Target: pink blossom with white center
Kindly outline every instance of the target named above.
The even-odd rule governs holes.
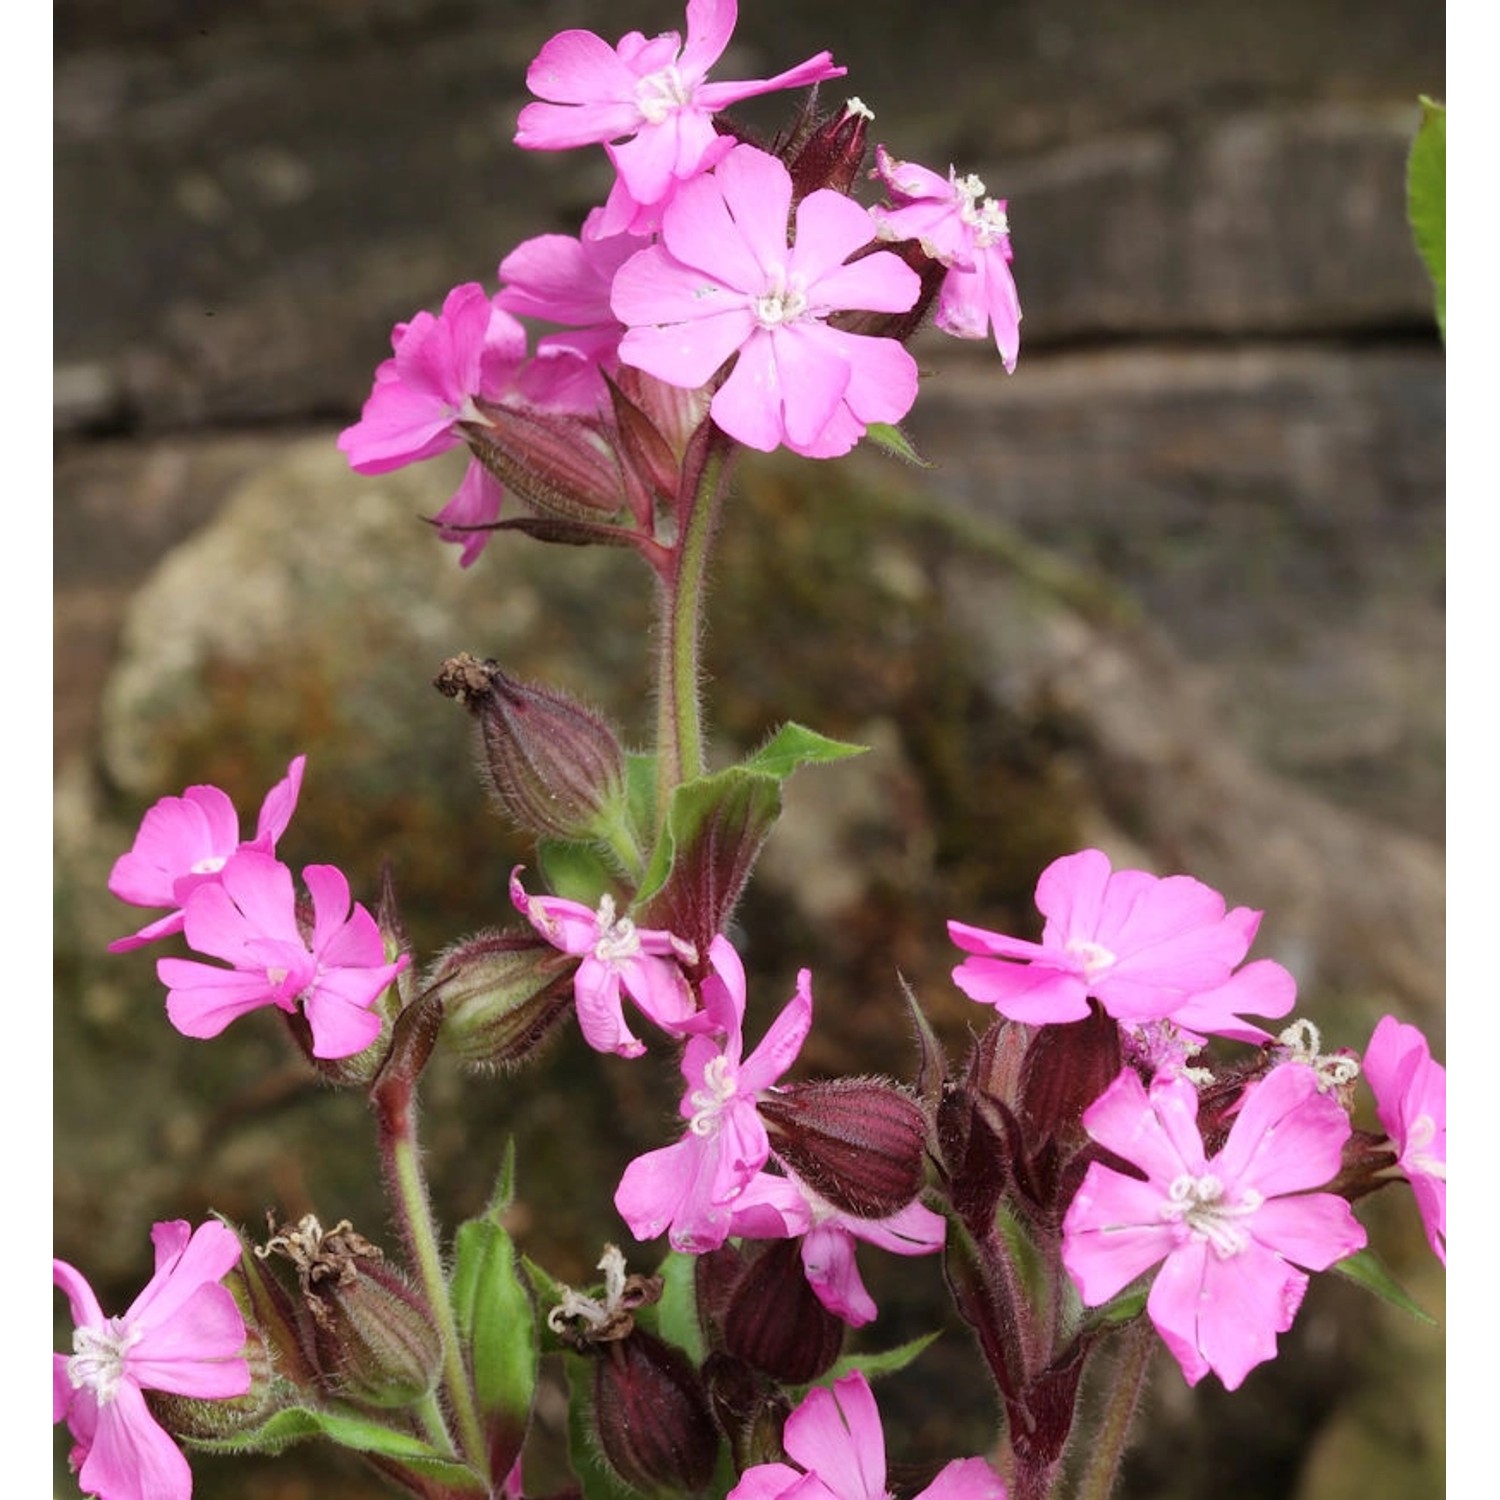
[[[225,865],[219,883],[195,890],[186,907],[184,936],[195,951],[224,960],[231,968],[176,958],[158,960],[158,977],[168,988],[167,1013],[173,1025],[185,1035],[201,1039],[216,1036],[242,1014],[271,1005],[292,1014],[300,1005],[311,1031],[313,1056],[334,1059],[359,1053],[380,1035],[383,1020],[372,1008],[390,983],[410,964],[409,954],[387,963],[384,940],[374,919],[362,904],[351,904],[347,878],[333,865],[305,866],[302,876],[312,899],[312,929],[306,938],[298,922],[291,870],[266,854],[242,850]]]
[[[984,183],[973,173],[960,178],[951,166],[946,179],[926,168],[891,158],[882,146],[877,148],[876,175],[883,180],[896,206],[872,209],[882,240],[918,240],[926,254],[950,268],[939,292],[935,323],[939,329],[959,338],[982,339],[992,330],[1006,370],[1013,372],[1018,358],[1021,309],[1010,265],[1013,258],[1005,201],[987,197]]]
[[[796,1500],[887,1500],[885,1442],[880,1415],[866,1377],[857,1371],[836,1379],[832,1388],[814,1387],[786,1420],[782,1444],[790,1463],[757,1464],[746,1469],[726,1500],[780,1500],[795,1490]],[[952,1460],[913,1500],[1006,1500],[1006,1486],[1000,1476],[980,1457]]]
[[[241,847],[270,854],[291,820],[298,800],[307,757],[300,755],[291,760],[285,777],[268,791],[259,813],[255,838],[241,843],[238,815],[229,796],[216,786],[189,786],[180,797],[163,797],[146,812],[130,850],[116,860],[107,883],[110,891],[121,900],[142,907],[174,907],[172,911],[133,934],[108,944],[110,953],[128,952],[162,937],[183,931],[185,901],[198,886],[218,881],[226,861]]]
[[[1145,1182],[1093,1162],[1064,1219],[1063,1262],[1088,1307],[1106,1303],[1137,1277],[1161,1263],[1147,1300],[1147,1313],[1192,1385],[1212,1369],[1228,1390],[1237,1388],[1252,1367],[1276,1355],[1276,1335],[1290,1328],[1307,1286],[1306,1270],[1322,1270],[1365,1246],[1366,1236],[1343,1197],[1308,1190],[1330,1182],[1339,1171],[1342,1148],[1351,1132],[1348,1116],[1335,1099],[1320,1090],[1314,1070],[1298,1063],[1275,1067],[1244,1100],[1221,1152],[1208,1160],[1196,1122],[1198,1093],[1182,1076],[1156,1081],[1148,1095],[1138,1076],[1127,1068],[1082,1117],[1092,1139],[1148,1174]]]
[[[797,204],[794,242],[788,246],[785,228],[793,194],[790,174],[779,160],[747,144],[734,148],[712,173],[684,185],[665,212],[660,243],[638,253],[622,266],[615,280],[611,306],[629,329],[620,343],[620,360],[675,386],[693,388],[705,385],[731,356],[738,358],[711,402],[711,415],[722,431],[760,452],[784,446],[807,457],[835,457],[852,449],[870,422],[893,423],[907,415],[917,391],[917,365],[897,339],[854,334],[828,326],[827,318],[838,310],[909,311],[920,294],[920,278],[893,253],[880,251],[849,261],[875,238],[867,211],[840,193],[821,188]]]
[[[810,972],[799,972],[796,992],[748,1059],[742,1059],[746,987],[743,967],[732,945],[720,935],[710,949],[711,972],[702,985],[705,1012],[724,1035],[721,1043],[703,1034],[689,1039],[680,1065],[686,1086],[678,1113],[687,1121],[687,1131],[677,1144],[642,1155],[628,1165],[615,1194],[615,1206],[638,1240],[650,1240],[667,1231],[673,1249],[695,1254],[718,1248],[729,1235],[733,1206],[770,1157],[767,1132],[756,1111],[756,1099],[792,1065],[811,1024]]]
[[[639,929],[629,917],[617,914],[613,896],[603,895],[596,910],[566,898],[529,895],[521,884],[519,866],[511,873],[511,900],[541,936],[559,950],[582,958],[573,978],[576,1008],[582,1034],[593,1049],[629,1058],[641,1056],[646,1047],[631,1031],[624,1018],[622,995],[627,995],[647,1018],[673,1036],[704,1029],[710,1022],[698,1006],[680,965],[696,962],[694,945],[664,930]]]
[[[85,1278],[67,1262],[53,1260],[54,1284],[67,1295],[74,1324],[71,1356],[54,1352],[54,1422],[66,1419],[76,1443],[70,1456],[82,1490],[103,1500],[188,1500],[193,1486],[187,1460],[147,1407],[142,1392],[151,1389],[204,1400],[244,1396],[251,1388],[251,1372],[244,1354],[247,1329],[232,1295],[220,1282],[241,1256],[236,1234],[215,1220],[192,1231],[187,1221],[164,1221],[154,1225],[155,1271],[149,1283],[121,1317],[106,1317]]]
[[[1375,1096],[1378,1115],[1396,1151],[1399,1167],[1412,1187],[1427,1237],[1435,1254],[1446,1266],[1446,1069],[1432,1059],[1428,1042],[1417,1028],[1388,1015],[1379,1022],[1363,1055],[1363,1071]]]
[[[619,179],[599,232],[607,234],[648,227],[650,214],[679,184],[697,175],[720,140],[711,121],[714,114],[741,100],[781,89],[801,87],[845,74],[825,51],[770,79],[709,83],[706,76],[726,48],[738,17],[736,0],[688,0],[686,43],[675,30],[649,38],[631,31],[613,48],[595,33],[579,29],[562,32],[545,44],[528,69],[527,85],[540,101],[526,105],[520,113],[515,143],[527,149],[556,150],[597,143],[607,145]]]
[[[861,1218],[841,1211],[818,1196],[807,1184],[790,1172],[784,1177],[762,1172],[755,1177],[734,1203],[728,1234],[753,1238],[801,1238],[800,1254],[809,1284],[825,1309],[855,1328],[871,1322],[879,1312],[861,1279],[855,1257],[855,1240],[863,1240],[889,1252],[910,1257],[940,1252],[945,1242],[946,1221],[916,1200],[893,1215],[878,1219]]]
[[[993,1005],[1008,1018],[1035,1025],[1084,1019],[1091,997],[1122,1024],[1168,1019],[1189,1030],[1262,1041],[1267,1034],[1237,1016],[1240,1009],[1279,1017],[1295,1004],[1295,984],[1283,966],[1263,960],[1238,969],[1257,931],[1261,914],[1246,908],[1227,909],[1221,894],[1189,876],[1158,877],[1139,870],[1112,871],[1108,857],[1100,850],[1088,850],[1053,861],[1037,881],[1036,904],[1046,919],[1040,943],[1028,942],[951,920],[947,926],[954,943],[972,955],[952,971],[955,984],[973,1000]]]

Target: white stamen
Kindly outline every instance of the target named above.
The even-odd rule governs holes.
[[[561,1287],[563,1300],[548,1312],[547,1324],[554,1333],[563,1334],[569,1320],[580,1319],[592,1329],[601,1327],[615,1315],[620,1306],[626,1283],[626,1263],[622,1252],[612,1244],[607,1244],[598,1266],[605,1274],[605,1295],[602,1302],[567,1286]]]
[[[857,96],[852,96],[846,101],[845,112],[845,117],[856,116],[862,117],[868,121],[873,121],[875,117],[873,111]]]
[[[646,122],[655,125],[661,124],[672,114],[681,109],[690,102],[691,96],[675,66],[669,66],[639,80],[634,89],[635,102]]]
[[[627,917],[616,917],[614,898],[607,893],[601,896],[596,916],[599,932],[594,949],[594,956],[602,962],[611,962],[635,957],[641,950],[641,942],[633,921]]]
[[[1287,1060],[1312,1067],[1317,1076],[1319,1091],[1324,1093],[1351,1083],[1360,1075],[1361,1067],[1357,1059],[1345,1053],[1325,1054],[1321,1053],[1321,1035],[1316,1025],[1308,1019],[1298,1019],[1280,1033],[1277,1039],[1290,1055]]]
[[[798,276],[787,277],[785,269],[779,265],[772,268],[770,285],[764,292],[751,299],[751,309],[762,327],[771,328],[796,321],[805,313],[808,303],[802,278]]]
[[[737,1080],[728,1056],[720,1054],[710,1060],[704,1069],[703,1080],[705,1088],[691,1092],[690,1101],[696,1108],[689,1121],[689,1130],[700,1137],[715,1134],[719,1125],[719,1115],[725,1105],[736,1094]]]
[[[1251,1237],[1246,1227],[1237,1221],[1250,1218],[1264,1203],[1263,1195],[1252,1189],[1243,1189],[1237,1204],[1226,1201],[1224,1183],[1211,1173],[1198,1177],[1184,1174],[1173,1181],[1168,1190],[1168,1198],[1161,1208],[1162,1218],[1168,1222],[1183,1223],[1197,1236],[1208,1240],[1219,1258],[1226,1259],[1242,1252],[1248,1247]]]
[[[141,1329],[124,1324],[122,1319],[110,1318],[102,1328],[84,1327],[75,1329],[73,1337],[74,1355],[68,1360],[66,1368],[69,1381],[75,1389],[90,1389],[101,1407],[110,1404],[115,1398],[120,1381],[123,1377],[127,1351],[141,1338]]]

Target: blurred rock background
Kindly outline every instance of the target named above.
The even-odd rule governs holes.
[[[923,337],[924,388],[908,430],[933,464],[746,462],[725,525],[707,685],[719,752],[727,758],[787,716],[874,747],[862,761],[801,774],[741,916],[755,1008],[766,1019],[811,965],[819,1014],[805,1069],[910,1069],[895,972],[911,979],[956,1054],[980,1018],[950,986],[945,917],[1029,931],[1034,876],[1052,856],[1093,841],[1123,860],[1194,873],[1267,915],[1256,952],[1288,963],[1330,1040],[1358,1046],[1388,1009],[1443,1035],[1443,357],[1402,206],[1417,94],[1444,94],[1442,11],[1401,0],[883,2],[747,0],[720,77],[763,77],[828,46],[896,155],[976,172],[1009,203],[1025,317],[1020,368],[1007,378],[990,349]],[[463,715],[428,686],[441,658],[467,648],[595,699],[638,741],[648,733],[640,646],[650,590],[625,559],[501,539],[468,574],[423,526],[458,476],[438,463],[373,480],[349,475],[332,440],[357,413],[393,322],[493,268],[519,238],[576,225],[609,184],[602,152],[526,156],[509,145],[529,59],[553,31],[681,28],[676,5],[448,0],[59,0],[56,13],[56,1067],[70,1082],[55,1124],[55,1247],[122,1309],[149,1272],[149,1223],[214,1208],[256,1229],[269,1206],[386,1232],[363,1105],[315,1085],[266,1015],[198,1045],[165,1026],[149,953],[106,960],[104,943],[138,924],[103,885],[148,804],[197,780],[225,786],[247,820],[294,752],[310,752],[303,804],[281,851],[292,863],[339,862],[367,901],[388,855],[420,955],[508,916],[504,877],[523,852],[483,803]],[[1419,1495],[1442,1484],[1443,1337],[1323,1278],[1278,1359],[1230,1397],[1161,1368],[1125,1493],[1139,1497]],[[585,1281],[614,1222],[608,1196],[628,1155],[658,1143],[676,1093],[669,1065],[605,1063],[568,1036],[536,1072],[503,1081],[433,1069],[426,1126],[431,1171],[449,1222],[481,1206],[506,1133],[519,1136],[522,1243],[561,1276]],[[956,1328],[884,1395],[903,1457],[979,1448],[991,1413],[979,1364]],[[312,1447],[275,1461],[198,1463],[200,1496],[279,1500],[371,1494],[354,1462]],[[866,1265],[883,1313],[866,1346],[916,1335],[940,1315],[935,1267]],[[1407,1201],[1370,1204],[1388,1262],[1441,1321],[1443,1288]],[[744,113],[770,127],[787,101],[770,98]]]

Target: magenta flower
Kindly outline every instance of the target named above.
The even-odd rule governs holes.
[[[1208,1160],[1196,1122],[1198,1094],[1182,1076],[1156,1082],[1148,1095],[1138,1076],[1127,1068],[1082,1117],[1091,1138],[1147,1174],[1144,1181],[1093,1162],[1065,1217],[1062,1259],[1086,1306],[1103,1304],[1147,1270],[1161,1262],[1146,1305],[1150,1318],[1192,1385],[1213,1369],[1228,1390],[1237,1388],[1251,1368],[1276,1354],[1276,1335],[1289,1329],[1307,1286],[1306,1270],[1322,1270],[1363,1247],[1367,1237],[1344,1199],[1330,1193],[1306,1192],[1335,1178],[1350,1129],[1349,1117],[1335,1099],[1322,1092],[1314,1069],[1294,1063],[1274,1068],[1246,1097],[1220,1153]]]
[[[615,1196],[615,1206],[638,1240],[651,1240],[667,1230],[673,1249],[696,1254],[720,1247],[730,1232],[732,1208],[769,1158],[769,1139],[755,1108],[756,1096],[770,1088],[794,1061],[811,1024],[810,972],[800,972],[796,992],[748,1059],[741,1060],[746,988],[743,967],[732,945],[720,935],[710,949],[711,974],[702,984],[705,1013],[725,1034],[722,1045],[702,1034],[689,1039],[680,1065],[687,1086],[678,1111],[689,1127],[680,1142],[635,1158],[625,1170]]]
[[[801,1238],[800,1256],[809,1283],[824,1308],[854,1328],[871,1322],[879,1312],[861,1279],[855,1257],[855,1240],[863,1240],[889,1252],[907,1256],[931,1254],[943,1249],[947,1227],[943,1217],[915,1201],[896,1213],[881,1219],[858,1218],[827,1203],[791,1172],[784,1177],[761,1172],[734,1202],[728,1234],[753,1238]]]
[[[54,1284],[67,1295],[75,1327],[71,1356],[54,1353],[54,1422],[66,1419],[75,1442],[70,1458],[84,1492],[104,1500],[188,1500],[192,1486],[190,1469],[181,1451],[148,1410],[142,1393],[149,1389],[206,1400],[244,1396],[251,1388],[251,1370],[244,1356],[247,1330],[231,1293],[219,1283],[241,1256],[236,1234],[215,1220],[192,1231],[185,1220],[154,1225],[155,1273],[123,1317],[106,1317],[85,1278],[69,1264],[54,1259]]]
[[[878,146],[876,174],[883,180],[896,206],[872,209],[882,240],[918,240],[926,254],[949,268],[940,290],[935,320],[937,328],[959,338],[982,339],[992,330],[1007,371],[1013,372],[1018,358],[1021,311],[1010,264],[1013,258],[1004,201],[986,197],[984,183],[973,174],[960,178],[950,166],[947,179],[917,164],[896,161]]]
[[[351,905],[348,881],[336,867],[308,865],[302,875],[312,898],[312,927],[306,938],[298,921],[291,870],[266,854],[242,850],[225,865],[219,883],[195,890],[186,907],[185,936],[193,950],[225,961],[231,968],[176,958],[158,960],[157,975],[168,988],[167,1013],[173,1025],[185,1035],[201,1039],[215,1036],[240,1015],[270,1005],[292,1014],[300,1004],[312,1033],[312,1055],[333,1060],[359,1053],[379,1036],[383,1020],[372,1008],[386,988],[409,965],[409,954],[387,963],[384,941],[373,917],[361,904]]]
[[[512,902],[542,937],[563,952],[582,957],[574,978],[576,1009],[584,1038],[594,1050],[632,1058],[643,1054],[646,1046],[630,1031],[623,1014],[622,995],[628,995],[646,1017],[674,1036],[706,1026],[680,965],[696,962],[694,946],[666,931],[637,928],[629,917],[617,916],[612,896],[602,895],[597,911],[565,898],[528,895],[520,883],[520,866],[511,874]]]
[[[867,1378],[857,1370],[836,1380],[832,1388],[814,1387],[787,1419],[782,1442],[790,1462],[755,1465],[747,1469],[726,1500],[780,1500],[795,1490],[797,1500],[887,1500],[884,1428]],[[952,1460],[914,1500],[1006,1500],[1006,1486],[998,1474],[980,1457]]]
[[[620,359],[674,386],[693,388],[706,384],[726,360],[738,354],[734,368],[712,399],[711,414],[721,429],[750,447],[769,452],[780,444],[808,457],[832,457],[850,451],[870,422],[899,422],[916,398],[917,366],[898,340],[838,331],[825,321],[838,310],[906,311],[920,294],[920,278],[896,256],[882,250],[845,264],[874,238],[873,221],[855,201],[828,189],[813,191],[797,205],[795,242],[788,246],[785,231],[792,200],[792,181],[783,163],[749,145],[734,148],[711,174],[685,184],[664,213],[661,243],[639,252],[616,275],[612,306],[629,329],[620,345]]]
[[[1220,894],[1189,876],[1156,877],[1140,870],[1113,871],[1103,852],[1088,850],[1053,861],[1037,881],[1036,904],[1046,919],[1040,944],[1020,940],[954,921],[948,924],[952,941],[972,955],[952,971],[954,981],[971,999],[992,1005],[1009,1018],[1033,1025],[1083,1019],[1091,997],[1122,1024],[1168,1018],[1189,1030],[1262,1040],[1267,1034],[1237,1016],[1239,1009],[1279,1017],[1293,1006],[1296,987],[1285,969],[1269,960],[1251,964],[1236,972],[1258,928],[1261,914],[1245,908],[1228,910]]]
[[[665,32],[650,39],[631,31],[613,48],[595,33],[581,30],[564,31],[546,43],[527,71],[528,88],[542,101],[526,105],[520,113],[515,143],[527,149],[556,150],[596,143],[607,144],[622,193],[613,196],[603,233],[643,227],[631,208],[650,209],[705,167],[705,159],[719,142],[711,116],[739,101],[773,91],[804,86],[845,74],[826,51],[769,80],[708,83],[705,76],[726,48],[738,17],[736,0],[688,0],[686,44],[678,32]]]
[[[1431,1058],[1429,1044],[1418,1029],[1387,1015],[1378,1023],[1363,1057],[1363,1070],[1375,1096],[1378,1115],[1396,1151],[1399,1167],[1412,1187],[1427,1237],[1435,1254],[1446,1266],[1446,1070]]]
[[[290,762],[286,777],[269,790],[261,807],[254,839],[242,844],[239,835],[239,819],[230,797],[219,788],[205,785],[188,787],[181,797],[162,798],[147,811],[130,850],[115,861],[108,882],[108,889],[121,900],[140,907],[174,907],[168,915],[109,945],[109,952],[126,952],[183,929],[183,905],[194,889],[217,881],[226,862],[240,847],[270,854],[288,825],[298,801],[306,757],[299,755]]]

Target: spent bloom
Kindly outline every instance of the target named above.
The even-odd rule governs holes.
[[[949,268],[940,289],[934,322],[938,328],[958,338],[983,339],[991,330],[1006,369],[1013,372],[1018,358],[1021,309],[1010,265],[1013,256],[1004,201],[987,197],[984,183],[974,174],[959,177],[951,166],[946,179],[923,166],[895,160],[878,147],[876,175],[884,182],[895,206],[871,210],[883,240],[918,240],[926,254]]]
[[[286,776],[269,790],[261,806],[254,839],[241,843],[239,817],[229,796],[216,786],[198,785],[187,787],[181,797],[163,797],[146,812],[130,850],[116,860],[107,883],[110,891],[121,900],[146,908],[171,907],[175,909],[130,936],[110,943],[109,952],[125,952],[183,930],[185,901],[197,887],[218,881],[226,861],[242,847],[270,854],[291,820],[298,800],[306,759],[300,755],[291,760]]]
[[[158,977],[169,989],[167,1008],[170,1022],[187,1037],[212,1038],[242,1014],[270,1005],[292,1014],[300,1007],[312,1032],[312,1055],[330,1060],[354,1055],[372,1043],[383,1029],[380,1015],[371,1007],[409,962],[408,954],[388,963],[384,942],[375,920],[362,904],[351,904],[348,881],[335,866],[307,865],[302,875],[312,899],[312,923],[306,936],[299,922],[291,870],[272,858],[256,851],[243,851],[226,863],[219,883],[198,889],[187,904],[184,936],[195,951],[226,961],[230,968],[172,957],[158,961]]]
[[[734,1203],[729,1234],[751,1238],[801,1238],[800,1253],[806,1278],[822,1306],[853,1328],[872,1322],[879,1311],[861,1279],[855,1255],[855,1240],[861,1240],[898,1255],[913,1256],[940,1252],[946,1239],[945,1219],[915,1200],[894,1214],[879,1218],[861,1218],[830,1205],[792,1173],[782,1177],[763,1172],[757,1175]]]
[[[738,1199],[768,1160],[770,1148],[766,1127],[756,1113],[756,1096],[770,1088],[793,1063],[811,1024],[810,972],[799,972],[796,992],[750,1056],[742,1059],[746,987],[743,966],[730,942],[716,936],[709,952],[712,971],[702,984],[705,1014],[725,1033],[721,1043],[704,1034],[689,1039],[680,1066],[686,1085],[679,1111],[688,1128],[678,1143],[640,1156],[628,1165],[615,1195],[615,1206],[638,1240],[650,1240],[667,1230],[672,1248],[693,1255],[720,1247],[730,1232],[731,1212]]]
[[[225,1399],[247,1394],[253,1378],[244,1353],[247,1331],[232,1294],[220,1283],[241,1257],[238,1236],[216,1220],[193,1229],[181,1220],[158,1222],[152,1230],[156,1266],[150,1282],[121,1317],[106,1317],[85,1278],[67,1262],[53,1260],[54,1283],[69,1300],[74,1327],[71,1356],[54,1352],[54,1422],[66,1419],[75,1442],[70,1458],[83,1491],[104,1500],[188,1500],[192,1486],[188,1461],[146,1406],[143,1391],[152,1390],[201,1399]]]
[[[1267,1033],[1240,1018],[1239,1011],[1283,1016],[1295,1003],[1295,983],[1284,967],[1265,959],[1238,969],[1255,935],[1262,914],[1243,908],[1227,909],[1221,894],[1187,875],[1160,878],[1140,870],[1113,871],[1105,853],[1087,850],[1057,859],[1040,875],[1035,902],[1046,920],[1039,944],[952,921],[948,924],[952,941],[972,955],[953,970],[953,980],[965,994],[1014,1020],[1033,1025],[1084,1019],[1091,997],[1122,1024],[1169,1019],[1184,1029],[1252,1041],[1266,1040]]]
[[[1432,1059],[1426,1039],[1418,1029],[1387,1015],[1378,1023],[1363,1056],[1363,1071],[1376,1097],[1377,1112],[1397,1154],[1398,1165],[1412,1187],[1427,1237],[1435,1254],[1446,1266],[1446,1070]]]
[[[630,31],[614,48],[593,32],[566,30],[547,42],[529,67],[526,84],[539,100],[522,108],[514,141],[525,149],[556,150],[597,143],[605,145],[619,179],[596,232],[606,234],[651,227],[651,214],[677,187],[703,170],[725,148],[713,125],[712,115],[739,101],[781,89],[801,87],[845,74],[826,50],[771,79],[709,83],[706,76],[726,48],[737,20],[737,0],[689,0],[686,11],[687,38],[672,30],[652,38]]]
[[[580,1029],[592,1049],[634,1058],[644,1054],[645,1045],[632,1033],[624,1017],[622,997],[627,995],[654,1024],[675,1035],[705,1024],[680,965],[696,961],[694,946],[666,931],[638,928],[629,917],[617,914],[613,897],[605,893],[596,910],[566,898],[529,895],[520,883],[520,866],[511,873],[511,900],[541,936],[562,952],[581,957],[573,982]]]
[[[867,1378],[857,1371],[837,1379],[832,1388],[814,1387],[786,1420],[782,1444],[789,1463],[760,1464],[747,1468],[727,1500],[778,1500],[794,1491],[798,1500],[887,1500],[884,1428]],[[952,1460],[914,1500],[1006,1500],[1006,1485],[984,1459],[974,1457]]]
[[[1306,1270],[1322,1270],[1363,1247],[1367,1239],[1344,1198],[1310,1191],[1334,1179],[1351,1125],[1341,1104],[1320,1089],[1316,1072],[1301,1064],[1274,1068],[1245,1098],[1222,1149],[1209,1159],[1197,1126],[1197,1092],[1183,1076],[1157,1081],[1148,1092],[1136,1074],[1127,1068],[1082,1117],[1092,1139],[1147,1174],[1144,1180],[1092,1163],[1064,1219],[1063,1262],[1087,1306],[1103,1304],[1151,1267],[1160,1265],[1146,1304],[1151,1320],[1192,1385],[1212,1369],[1228,1389],[1236,1389],[1254,1366],[1276,1355],[1276,1335],[1290,1328],[1307,1286]]]
[[[836,457],[851,450],[870,422],[895,423],[907,414],[916,396],[917,364],[898,340],[835,329],[827,319],[840,310],[906,312],[920,296],[920,279],[898,256],[883,250],[849,261],[875,239],[870,214],[850,198],[829,189],[815,190],[797,204],[793,243],[785,234],[794,188],[783,163],[748,144],[730,151],[712,172],[685,184],[664,212],[660,242],[626,260],[616,277],[611,305],[628,328],[619,348],[621,360],[676,387],[703,386],[728,359],[737,355],[735,366],[711,400],[711,414],[718,427],[747,446],[767,452],[781,445],[807,457]]]

